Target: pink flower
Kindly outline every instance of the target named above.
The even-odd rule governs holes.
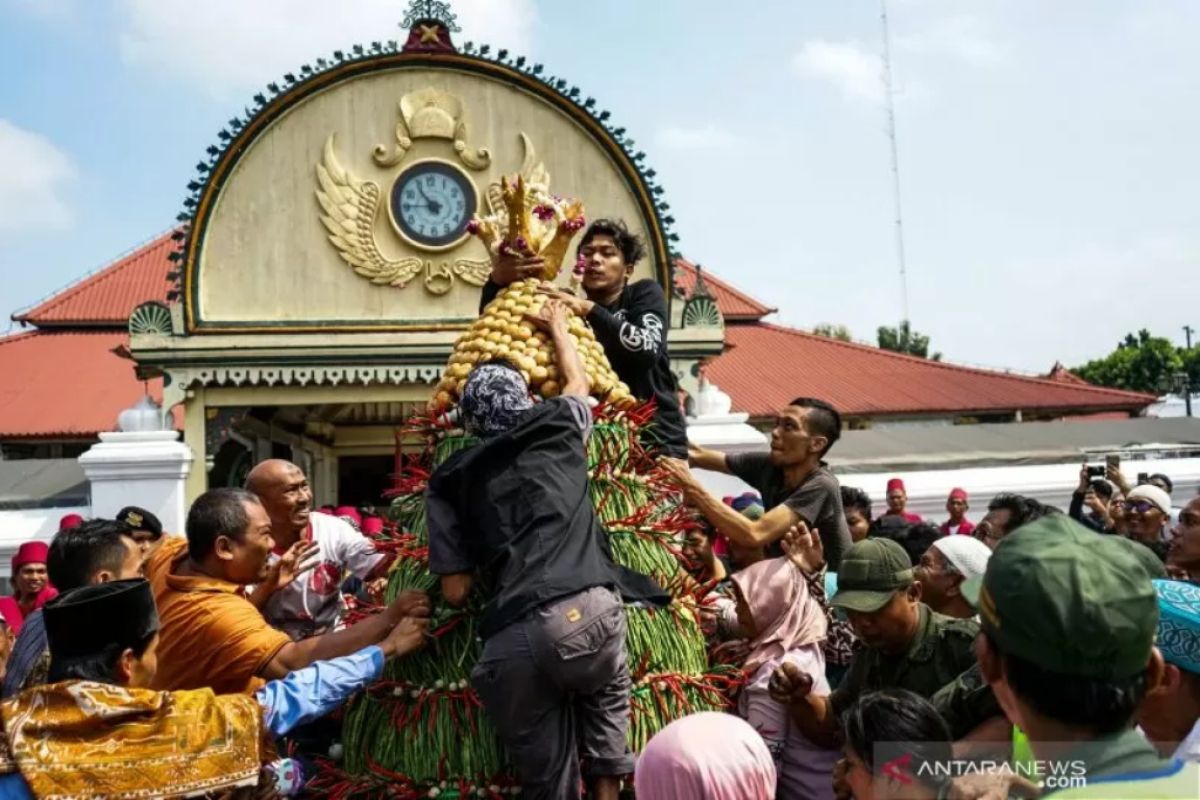
[[[555,215],[555,212],[553,208],[544,204],[538,204],[533,210],[534,215],[543,221],[549,221],[553,219]]]
[[[478,220],[472,219],[467,223],[466,231],[471,235],[475,235],[479,232],[480,228],[480,224]]]

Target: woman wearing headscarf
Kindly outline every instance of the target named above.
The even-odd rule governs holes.
[[[829,693],[822,645],[827,633],[827,620],[823,609],[810,593],[802,569],[789,558],[777,558],[760,562],[734,575],[732,579],[737,599],[738,620],[743,634],[749,641],[749,652],[743,668],[748,677],[738,700],[738,712],[763,738],[777,767],[778,785],[776,796],[782,800],[794,798],[832,798],[831,772],[839,757],[837,751],[819,747],[808,741],[791,722],[786,706],[770,697],[768,686],[772,674],[783,662],[792,663],[812,678],[814,693]]]
[[[746,722],[724,713],[704,712],[686,716],[671,723],[656,734],[646,746],[638,760],[634,779],[636,796],[641,800],[769,800],[775,796],[776,786],[775,764],[761,736]]]
[[[19,633],[25,617],[58,595],[57,590],[50,584],[46,568],[48,545],[44,542],[35,541],[23,543],[13,557],[11,573],[15,591],[13,595],[0,597],[0,613],[14,637]]]

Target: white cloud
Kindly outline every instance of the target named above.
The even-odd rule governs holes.
[[[0,198],[0,233],[16,231],[59,230],[68,227],[72,221],[72,212],[62,193],[76,176],[76,169],[70,157],[41,135],[20,128],[4,119],[0,118]]]
[[[898,35],[895,40],[896,48],[910,54],[948,57],[976,67],[993,67],[1002,65],[1009,60],[1008,50],[990,36],[983,22],[978,17],[961,15],[943,19],[927,27],[910,34]]]
[[[1009,326],[1002,337],[993,336],[987,327],[955,331],[960,321],[946,317],[942,336],[934,337],[956,356],[987,363],[1012,364],[1020,368],[1045,371],[1056,358],[1071,367],[1109,353],[1126,334],[1144,328],[1182,344],[1182,325],[1194,324],[1193,305],[1182,300],[1181,288],[1191,285],[1196,264],[1200,259],[1200,239],[1188,233],[1156,232],[1125,240],[1081,244],[1056,255],[1041,255],[994,263],[981,262],[973,269],[979,280],[961,288],[979,305],[1018,310],[1022,324]]]
[[[710,123],[701,127],[667,126],[660,129],[655,136],[661,147],[677,150],[691,150],[714,149],[730,147],[738,143],[738,137],[731,132]]]
[[[793,57],[792,66],[801,76],[827,81],[849,98],[878,104],[884,97],[884,85],[882,79],[882,62],[880,56],[854,41],[835,42],[818,39],[805,42],[801,50]]]
[[[178,75],[218,96],[258,88],[336,49],[345,50],[355,44],[406,38],[399,26],[405,5],[394,0],[358,0],[352,3],[332,3],[327,0],[218,0],[123,0],[121,46],[124,59],[133,66]],[[536,15],[532,0],[456,0],[452,7],[463,30],[453,36],[458,45],[471,39],[522,54],[530,54]]]

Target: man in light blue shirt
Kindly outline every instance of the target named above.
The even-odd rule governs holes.
[[[149,583],[141,578],[108,582],[68,592],[45,606],[44,617],[51,656],[49,684],[30,689],[1,704],[8,758],[1,759],[0,798],[30,798],[48,793],[165,796],[220,793],[258,784],[262,777],[264,742],[327,713],[380,677],[387,658],[409,653],[424,645],[427,618],[405,616],[381,642],[344,657],[318,662],[265,685],[252,695],[214,695],[210,689],[162,692],[147,689],[157,667],[158,620]]]

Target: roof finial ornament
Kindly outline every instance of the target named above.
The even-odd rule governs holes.
[[[409,34],[403,49],[406,52],[455,52],[456,49],[450,38],[450,33],[460,31],[455,14],[450,10],[449,3],[441,0],[412,0],[401,24],[402,28],[408,29]]]
[[[704,279],[702,266],[698,262],[695,266],[695,272],[696,276],[691,297],[696,298],[696,297],[709,298],[713,297]]]

